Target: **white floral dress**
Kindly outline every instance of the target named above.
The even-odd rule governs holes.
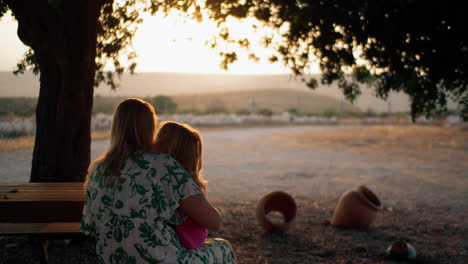
[[[99,263],[122,264],[151,263],[182,263],[186,264],[235,263],[234,253],[229,243],[223,239],[207,239],[200,248],[193,250],[188,250],[180,246],[178,237],[171,226],[183,223],[183,219],[175,213],[181,200],[187,197],[201,192],[187,172],[172,157],[162,154],[136,152],[127,161],[120,174],[120,184],[115,189],[104,183],[102,172],[97,164],[91,173],[87,188],[80,231],[84,233],[97,238],[96,251]]]

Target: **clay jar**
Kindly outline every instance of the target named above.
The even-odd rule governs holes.
[[[286,232],[292,225],[295,219],[297,209],[296,204],[293,198],[288,194],[284,192],[280,191],[276,191],[265,194],[260,200],[257,205],[256,210],[256,216],[258,224],[267,232]],[[270,212],[276,212],[274,211],[281,213],[284,217],[284,221],[281,223],[277,223],[270,220],[267,216]]]
[[[364,186],[359,186],[357,189],[351,190],[344,193],[340,198],[336,207],[330,224],[334,226],[358,228],[368,227],[375,219],[378,211],[382,208],[380,200],[378,198],[371,190]]]

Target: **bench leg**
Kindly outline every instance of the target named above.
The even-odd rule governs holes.
[[[47,245],[47,240],[45,239],[39,239],[40,249],[40,263],[43,264],[47,264],[48,262]]]

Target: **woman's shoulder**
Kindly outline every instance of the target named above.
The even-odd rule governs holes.
[[[172,158],[166,154],[153,152],[147,152],[139,151],[141,152],[136,152],[135,155],[139,155],[146,159],[163,159]]]
[[[137,159],[141,159],[144,160],[148,162],[155,163],[172,163],[176,162],[175,159],[168,155],[167,154],[150,152],[138,152],[134,154]]]
[[[92,177],[94,175],[99,171],[101,163],[102,163],[102,159],[96,159],[98,160],[94,160],[89,166],[88,171],[88,177]]]

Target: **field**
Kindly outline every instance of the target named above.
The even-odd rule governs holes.
[[[308,113],[323,114],[327,112],[331,112],[338,113],[340,110],[344,112],[361,112],[360,109],[346,102],[341,102],[334,98],[327,96],[314,94],[310,91],[300,91],[281,89],[265,89],[267,90],[244,91],[235,91],[219,93],[190,94],[173,96],[174,100],[177,104],[180,111],[187,111],[194,110],[200,112],[205,112],[210,109],[224,109],[229,112],[238,112],[242,110],[250,111],[254,109],[258,110],[263,109],[269,109],[275,112],[281,112],[293,109],[300,113]]]
[[[416,260],[407,263],[451,264],[466,263],[468,256],[466,249],[468,228],[468,162],[468,133],[467,129],[415,125],[393,126],[336,126],[324,127],[316,126],[269,128],[238,128],[201,130],[205,145],[204,174],[209,182],[209,199],[222,212],[224,221],[220,231],[210,233],[210,237],[224,237],[232,243],[240,263],[252,264],[261,263],[402,263],[388,259],[383,253],[390,243],[398,239],[404,239],[414,246],[418,254]],[[373,190],[382,202],[383,208],[374,224],[369,229],[346,229],[331,227],[325,223],[332,215],[337,201],[342,193],[363,183]],[[282,190],[292,194],[298,207],[295,226],[285,234],[264,233],[257,225],[254,212],[259,196],[272,190]],[[56,241],[50,244],[50,263],[95,263],[94,241],[73,240],[69,241]],[[27,263],[37,259],[38,255],[35,244],[23,238],[0,238],[1,263]],[[107,140],[93,141],[93,156],[97,155],[107,148]],[[20,158],[9,161],[10,166],[23,166]],[[5,172],[12,169],[4,167]]]

